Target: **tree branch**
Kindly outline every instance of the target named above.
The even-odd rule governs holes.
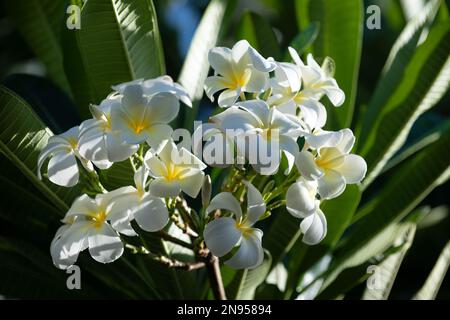
[[[214,295],[217,300],[227,300],[226,296],[221,275],[219,263],[219,259],[211,254],[210,252],[207,257],[207,264],[206,264],[208,272],[210,277],[210,281],[211,285]]]

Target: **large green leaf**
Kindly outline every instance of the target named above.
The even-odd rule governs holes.
[[[256,288],[265,280],[269,272],[272,263],[272,259],[268,251],[265,251],[265,256],[262,264],[254,269],[246,269],[238,270],[235,274],[231,282],[226,288],[226,294],[228,299],[235,300],[249,300],[254,298]]]
[[[450,263],[450,242],[448,242],[444,248],[431,272],[428,277],[422,288],[416,293],[413,299],[420,300],[428,300],[435,299],[449,267]]]
[[[71,92],[63,67],[63,59],[62,50],[59,42],[61,30],[65,26],[66,0],[18,0],[16,1],[5,1],[5,7],[9,16],[14,22],[16,26],[30,47],[45,66],[50,77],[63,89],[67,92]]]
[[[412,57],[406,64],[401,55],[394,60],[387,76],[382,81],[373,101],[372,106],[366,117],[366,123],[362,127],[369,131],[361,136],[359,148],[360,152],[366,159],[369,173],[364,183],[369,184],[380,172],[386,163],[403,144],[415,120],[424,112],[434,106],[447,91],[450,78],[450,62],[448,58],[450,53],[450,21],[447,20],[433,27],[430,31],[426,40],[412,53]],[[371,111],[376,113],[370,115]],[[390,95],[386,96],[387,91]]]
[[[62,212],[68,209],[68,204],[80,193],[76,187],[70,189],[59,187],[45,181],[39,180],[36,175],[37,171],[37,160],[40,150],[46,145],[47,141],[52,134],[50,130],[44,125],[27,103],[7,88],[0,86],[0,150],[30,181],[51,203]]]
[[[111,91],[111,86],[120,83],[141,78],[153,78],[165,73],[164,59],[155,10],[152,0],[99,0],[95,1],[87,1],[82,8],[81,17],[81,30],[66,30],[64,36],[64,66],[71,85],[74,96],[83,115],[89,115],[88,103],[100,103]]]
[[[364,6],[362,0],[296,0],[296,6],[298,22],[301,30],[305,30],[313,22],[320,22],[320,31],[311,51],[315,56],[322,59],[328,56],[334,60],[336,65],[336,70],[335,77],[339,85],[345,93],[346,97],[345,103],[339,108],[329,108],[328,125],[330,129],[339,129],[350,126],[352,119],[357,89],[357,83],[361,53],[364,22]]]
[[[370,206],[370,212],[355,224],[338,246],[334,254],[333,262],[327,272],[331,280],[347,267],[356,265],[355,261],[367,260],[366,255],[370,254],[370,250],[363,249],[369,243],[373,243],[375,237],[384,238],[379,235],[387,232],[391,225],[404,217],[437,186],[448,179],[450,172],[450,130],[447,130],[440,139],[414,156],[411,160],[402,165],[386,184]]]
[[[199,103],[203,95],[203,86],[209,70],[208,54],[209,50],[217,44],[220,35],[222,24],[227,6],[227,1],[223,0],[212,0],[208,6],[197,28],[192,40],[179,77],[178,82],[184,86],[193,102],[193,109],[185,111],[183,127],[188,129],[192,129],[193,123],[197,115]]]
[[[237,29],[236,37],[238,40],[245,39],[257,50],[265,57],[272,57],[276,59],[280,58],[280,47],[275,34],[272,28],[266,19],[256,13],[247,10],[243,15]]]
[[[405,256],[412,244],[415,235],[416,227],[414,223],[409,228],[395,240],[394,245],[402,245],[402,248],[397,252],[388,257],[377,266],[376,273],[376,288],[366,288],[363,295],[362,299],[367,300],[387,300],[392,288],[398,272]]]

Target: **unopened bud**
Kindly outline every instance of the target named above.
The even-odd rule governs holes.
[[[206,175],[204,178],[203,182],[201,195],[202,199],[202,202],[203,208],[207,209],[206,208],[210,202],[212,189],[211,184],[211,179],[209,175]]]

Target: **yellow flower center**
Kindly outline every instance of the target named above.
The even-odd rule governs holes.
[[[318,166],[324,169],[332,169],[342,164],[344,160],[340,151],[336,148],[323,148],[320,153],[320,157],[319,158],[315,160],[317,166]]]
[[[167,173],[166,171],[165,178],[169,181],[171,181],[179,179],[179,177],[184,168],[180,166],[178,166],[172,163],[168,163],[170,164],[166,164],[167,168]]]
[[[244,237],[250,237],[248,236],[252,235],[253,231],[251,227],[248,227],[246,218],[239,222],[237,220],[236,222],[236,228],[241,232]]]
[[[69,137],[67,140],[70,145],[72,149],[76,149],[78,145],[77,139],[73,137]]]
[[[95,212],[94,212],[90,215],[92,220],[94,223],[94,227],[96,228],[100,228],[106,220],[107,215],[106,214],[105,209],[99,209],[99,211]]]
[[[110,115],[103,117],[104,120],[106,120],[102,122],[101,127],[104,131],[110,131],[112,130],[111,121]]]
[[[251,70],[247,68],[242,72],[233,72],[232,78],[231,78],[227,84],[228,88],[234,90],[238,88],[242,88],[243,87],[249,82],[251,74]]]

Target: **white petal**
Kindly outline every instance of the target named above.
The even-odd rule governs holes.
[[[231,56],[231,51],[229,48],[221,47],[215,47],[210,50],[208,54],[208,60],[211,66],[215,71],[217,73],[223,76],[228,78],[232,75],[231,62],[232,57]]]
[[[135,185],[138,190],[144,190],[148,177],[149,173],[145,166],[145,164],[137,169],[134,175],[134,179]]]
[[[344,103],[345,99],[345,93],[339,88],[335,79],[331,78],[329,79],[328,79],[322,83],[321,87],[334,106],[340,106]]]
[[[214,101],[214,94],[222,90],[227,88],[227,84],[224,78],[220,76],[213,76],[206,78],[204,86],[205,93],[212,102]]]
[[[265,101],[261,100],[247,100],[249,101],[239,102],[237,105],[241,108],[247,111],[253,115],[256,119],[259,119],[260,123],[265,126],[268,126],[270,118],[270,109],[268,105]]]
[[[248,53],[250,57],[252,63],[255,69],[262,72],[269,72],[273,71],[276,67],[277,66],[275,62],[272,58],[265,59],[257,50],[250,46],[248,48]]]
[[[148,108],[147,113],[145,117],[149,122],[154,123],[168,123],[176,118],[178,114],[179,110],[179,102],[177,98],[172,94],[164,92],[153,95],[148,103],[149,104]]]
[[[157,178],[150,182],[149,191],[152,196],[165,198],[166,197],[174,197],[178,196],[181,190],[181,188],[179,182],[175,180],[169,181],[164,178]]]
[[[343,135],[342,131],[336,131],[338,132],[321,130],[316,133],[306,135],[305,138],[308,145],[315,149],[334,147],[342,140]]]
[[[316,164],[314,158],[314,157],[310,152],[306,151],[302,151],[298,153],[296,158],[295,163],[298,169],[303,177],[308,180],[316,180],[324,174]]]
[[[162,76],[155,79],[150,79],[143,82],[142,84],[145,94],[149,95],[153,95],[157,93],[164,92],[170,93],[176,96],[180,100],[188,106],[192,107],[192,103],[186,91],[182,86],[177,83],[174,83],[171,77],[166,75],[167,76]]]
[[[312,182],[302,179],[297,182],[291,185],[288,189],[286,195],[286,209],[295,217],[300,218],[304,218],[309,215],[316,211],[316,202],[315,195],[317,191],[317,182],[313,181]]]
[[[121,139],[125,140],[127,143],[135,145],[142,143],[146,138],[148,134],[147,131],[144,130],[137,134],[130,128],[131,117],[120,108],[115,108],[111,110],[111,123],[113,131],[120,132]]]
[[[264,91],[268,88],[269,81],[269,77],[267,73],[261,72],[257,70],[251,70],[250,77],[248,81],[244,87],[243,86],[243,91],[248,92],[256,93],[260,93]]]
[[[247,40],[241,40],[237,42],[236,42],[231,50],[232,60],[235,64],[241,64],[240,68],[245,67],[249,64],[249,57],[248,50],[250,46]]]
[[[150,149],[146,154],[144,160],[144,162],[146,166],[150,172],[150,175],[155,178],[164,176],[167,172],[167,169],[164,163],[160,160],[158,156],[154,154]]]
[[[288,47],[288,50],[290,54],[292,59],[296,65],[300,67],[301,66],[305,66],[305,64],[303,62],[295,49],[291,47]]]
[[[209,205],[206,210],[206,214],[210,214],[209,213],[218,209],[224,209],[229,211],[235,214],[238,220],[242,217],[242,212],[239,201],[230,193],[228,192],[222,192],[215,196],[211,201]]]
[[[237,244],[241,237],[241,233],[236,227],[236,221],[229,217],[223,217],[212,221],[206,225],[204,232],[204,237],[206,245],[211,252],[216,256],[220,257],[230,252],[233,247]]]
[[[158,231],[164,228],[168,221],[169,217],[167,208],[164,201],[160,198],[154,197],[150,195],[146,195],[141,201],[138,207],[133,210],[135,219],[138,225],[144,230],[149,232],[153,232]]]
[[[261,194],[257,188],[253,186],[254,185],[246,181],[244,182],[247,187],[247,218],[250,226],[258,221],[261,216],[265,213],[266,209],[266,205]]]
[[[336,198],[344,192],[346,186],[346,182],[343,176],[338,172],[334,170],[328,169],[324,171],[324,175],[318,180],[318,192],[322,199],[329,199]]]
[[[105,136],[105,143],[108,159],[109,161],[114,162],[119,162],[123,161],[127,159],[135,153],[138,149],[140,145],[134,144],[130,144],[121,139],[120,133],[116,132],[108,132]]]
[[[58,185],[67,187],[71,187],[77,184],[79,179],[79,172],[76,159],[73,152],[68,152],[62,151],[54,154],[50,160],[48,166],[48,174],[49,180]]]
[[[182,191],[188,195],[193,198],[196,198],[201,189],[203,183],[204,175],[205,175],[202,171],[194,170],[196,169],[192,170],[188,170],[189,172],[182,175],[179,180],[179,184],[181,188]]]
[[[280,150],[282,150],[285,156],[288,163],[288,166],[285,171],[285,174],[289,174],[291,171],[295,163],[295,160],[296,156],[299,152],[299,147],[295,139],[285,136],[280,136],[279,142]]]
[[[310,215],[303,220],[300,225],[300,229],[304,235],[302,241],[309,245],[313,245],[317,244],[324,239],[327,233],[327,222],[325,217],[322,211],[319,208],[316,213]]]
[[[296,92],[300,90],[301,84],[301,70],[297,65],[289,63],[278,63],[277,69],[275,69],[275,76],[278,82],[280,82],[284,86],[289,86],[291,92]]]
[[[91,212],[95,212],[97,209],[97,205],[94,199],[90,198],[88,195],[84,194],[75,199],[62,221],[66,223],[70,223],[74,216],[87,215]]]
[[[264,256],[264,252],[261,243],[262,238],[263,234],[261,230],[257,229],[252,229],[252,234],[247,236],[243,236],[240,245],[240,247],[233,257],[225,262],[225,264],[233,268],[238,269],[244,269],[246,268],[251,269],[255,268],[261,264],[263,260]]]
[[[327,117],[327,113],[325,108],[323,104],[313,99],[307,99],[302,102],[300,106],[301,112],[301,116],[310,128],[321,128],[325,125]]]
[[[48,142],[48,143],[41,151],[38,157],[38,167],[37,174],[39,179],[43,178],[42,177],[41,174],[41,170],[42,166],[47,158],[52,154],[54,153],[63,152],[67,151],[67,146],[64,144],[59,143],[61,142],[55,142],[51,143],[50,138]]]
[[[342,132],[342,138],[336,146],[343,154],[347,154],[350,152],[354,145],[355,141],[355,137],[351,129],[346,128],[346,129],[339,130]]]
[[[143,90],[141,85],[128,85],[124,90],[122,101],[122,108],[128,116],[132,119],[136,121],[142,121],[146,111],[146,107],[148,103],[148,99],[143,94]]]
[[[165,124],[156,124],[147,130],[148,134],[146,138],[146,142],[150,145],[149,146],[156,150],[159,150],[164,143],[170,138],[173,131],[171,127],[169,125]]]
[[[334,169],[343,175],[347,184],[352,184],[361,182],[365,175],[367,171],[367,165],[364,159],[357,155],[352,154],[344,156],[344,162],[339,166]]]
[[[122,241],[118,235],[107,223],[103,223],[99,228],[96,228],[90,231],[90,234],[88,239],[89,243],[89,251],[93,259],[101,263],[108,263],[112,262],[116,260],[123,254],[124,248]]]
[[[224,107],[233,105],[237,100],[240,94],[240,92],[241,91],[228,89],[224,91],[219,95],[218,102],[219,106]]]

